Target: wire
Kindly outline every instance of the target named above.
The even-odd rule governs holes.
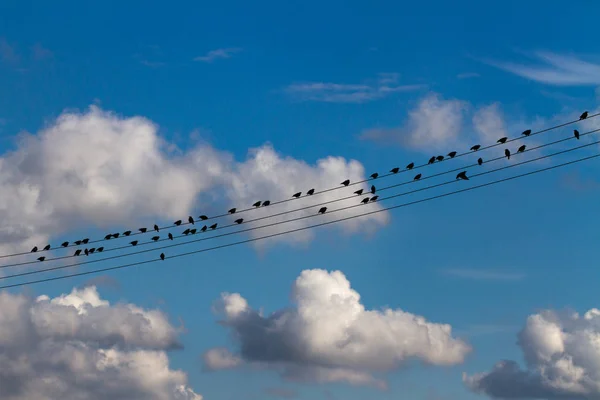
[[[510,139],[503,143],[497,143],[479,148],[476,152],[480,152],[495,147],[557,129],[579,122],[600,116],[600,112],[589,116],[584,120],[574,120],[547,128],[534,132],[527,136],[521,136]],[[421,165],[415,166],[409,170],[405,168],[397,173],[388,173],[380,175],[376,178],[368,178],[360,181],[352,182],[347,186],[338,186],[313,193],[313,196],[341,189],[377,179],[383,179],[387,177],[422,168],[432,164],[427,163]],[[70,244],[65,247],[57,247],[46,250],[39,250],[36,254],[68,248],[77,247],[82,245]],[[272,206],[308,197],[307,195],[296,198],[291,198],[269,203]],[[18,253],[0,255],[0,259],[30,254],[32,252],[22,252]],[[119,238],[109,240],[116,240],[120,238],[129,237],[153,232],[151,229],[146,232],[133,232],[129,235],[120,235]],[[171,225],[158,228],[161,230],[166,230],[174,228],[178,226],[184,226],[192,223],[187,222],[183,222],[179,225]],[[449,159],[447,158],[435,164],[475,153],[472,151],[462,153],[458,154],[454,157]],[[235,214],[239,214],[257,209],[255,206],[240,210],[236,210]],[[226,213],[207,218],[207,220],[213,220],[227,216],[232,214]],[[88,244],[103,242],[110,239],[96,239],[98,240],[88,241]]]
[[[80,263],[70,264],[14,274],[0,277],[0,280],[8,279],[30,275],[58,270],[64,269],[87,264],[140,254],[163,249],[180,246],[221,237],[237,234],[296,221],[314,217],[320,214],[314,214],[300,217],[281,222],[269,224],[258,227],[237,231],[215,236],[188,241],[146,250],[119,255],[100,259],[92,260]],[[576,150],[598,144],[600,144],[600,140],[594,142],[548,155],[532,159],[519,163],[506,166],[493,170],[487,171],[477,174],[471,176],[471,178],[488,174],[502,170],[537,161],[554,156],[567,153]],[[452,180],[423,188],[410,192],[401,193],[382,198],[377,201],[383,201],[402,196],[412,193],[427,190],[436,187],[440,187],[457,182],[457,180]],[[340,208],[335,210],[331,210],[328,214],[362,206],[363,204],[349,206]]]
[[[180,257],[191,255],[247,243],[314,228],[361,217],[381,212],[404,207],[437,199],[460,193],[466,192],[504,182],[566,166],[592,159],[600,156],[600,153],[595,155],[582,158],[556,165],[514,176],[501,179],[483,184],[438,195],[423,199],[397,205],[354,216],[345,217],[337,220],[330,221],[264,236],[207,248],[169,256],[170,259]],[[0,286],[0,289],[5,289],[70,278],[73,277],[93,274],[147,264],[159,261],[161,259],[154,259],[110,267],[55,277],[47,278],[15,284]]]
[[[311,205],[296,209],[260,217],[243,222],[246,224],[312,208],[355,198],[359,196],[353,195],[345,197]],[[478,163],[473,164],[438,173],[431,176],[422,178],[418,181],[413,180],[392,185],[378,189],[376,190],[380,192],[401,186],[418,182],[451,173],[479,166]],[[176,246],[194,242],[222,237],[272,226],[295,221],[306,218],[314,217],[317,215],[310,215],[289,220],[246,229],[196,240],[181,243]],[[573,148],[569,150],[557,152],[528,161],[515,164],[486,172],[484,174],[498,171],[507,168],[511,168],[531,162],[590,146],[594,144],[600,143],[600,141]],[[575,139],[576,137],[572,136],[527,149],[523,152],[513,154],[516,156],[548,146]],[[399,194],[392,197],[397,197],[414,193],[434,188],[455,182],[455,180],[444,183],[433,185]],[[39,261],[31,261],[2,265],[0,269],[33,264],[39,264]],[[164,238],[157,241],[138,243],[137,247],[170,240],[169,238]],[[131,245],[127,245],[104,250],[104,253],[107,252],[131,248]],[[74,255],[63,256],[51,258],[44,261],[46,262],[75,257]],[[236,226],[240,226],[237,222],[214,229],[219,230]],[[580,134],[580,137],[599,132],[600,128]],[[497,161],[507,157],[501,156],[483,162],[484,164]],[[116,257],[122,257],[152,250],[128,253]],[[362,206],[362,204],[352,205],[339,210]],[[180,238],[187,237],[187,235],[178,235],[173,238]],[[99,261],[113,259],[111,257],[97,260]],[[158,249],[168,248],[174,246],[163,246]],[[382,201],[389,198],[378,199]],[[480,176],[480,174],[472,176],[473,177]],[[86,264],[84,262],[76,265]]]

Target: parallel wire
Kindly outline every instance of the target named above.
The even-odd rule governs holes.
[[[585,121],[600,116],[600,112],[589,116],[584,120],[574,120],[537,131],[533,132],[527,136],[522,135],[508,140],[504,143],[497,143],[482,147],[476,151],[469,151],[457,154],[454,158],[446,158],[441,161],[437,161],[433,164],[426,163],[416,166],[409,170],[404,168],[397,173],[387,173],[380,175],[376,178],[367,178],[363,180],[352,182],[347,186],[338,186],[316,192],[310,197],[367,182],[381,179],[422,168],[431,165],[439,164],[440,162],[447,161],[467,155],[481,152],[488,149],[504,145],[508,143],[520,140],[553,130],[561,128],[575,123]],[[129,236],[121,235],[115,239],[100,239],[89,241],[86,245],[125,238],[154,232],[152,229],[145,232],[132,232]],[[39,250],[35,254],[82,246],[83,244],[78,245],[71,243],[65,247],[60,246],[52,248],[48,250]],[[298,198],[291,198],[273,202],[268,207],[308,197],[309,196],[305,195]],[[0,255],[0,259],[30,254],[32,252],[22,252],[18,253]],[[181,225],[171,225],[163,227],[159,227],[159,230],[166,230],[181,226],[190,225],[191,223],[182,221]],[[254,210],[264,207],[250,207],[245,209],[237,210],[235,215]],[[212,217],[208,217],[206,221],[233,215],[228,213],[223,213]]]

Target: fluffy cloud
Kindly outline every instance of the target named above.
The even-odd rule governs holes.
[[[504,360],[496,364],[490,372],[477,374],[470,376],[464,375],[463,379],[467,386],[476,392],[483,393],[496,398],[561,398],[566,399],[583,398],[588,399],[600,397],[600,309],[591,309],[582,316],[577,313],[557,312],[549,310],[529,316],[526,325],[519,335],[519,344],[524,354],[527,369],[521,369],[515,361]]]
[[[221,202],[221,209],[202,209],[206,213],[212,211],[222,213],[227,205],[246,208],[259,199],[278,200],[288,198],[297,190],[305,191],[314,186],[318,190],[336,186],[344,179],[364,179],[364,170],[359,162],[336,157],[327,157],[312,165],[280,155],[268,144],[250,151],[246,161],[236,162],[230,154],[205,145],[196,146],[183,153],[158,136],[156,124],[143,117],[124,118],[92,106],[86,113],[65,112],[53,123],[34,135],[24,134],[16,150],[0,157],[0,253],[29,250],[34,245],[45,245],[50,237],[91,224],[100,227],[135,223],[148,224],[157,219],[178,219],[200,211],[194,209],[201,196],[204,204]],[[372,226],[384,224],[389,216],[383,213],[360,219]],[[309,204],[304,200],[269,207],[271,213]],[[314,197],[313,203],[337,198],[348,194],[336,191]],[[313,221],[305,221],[270,229],[272,233],[308,225]],[[310,240],[311,234],[306,233],[283,239],[291,242]],[[336,213],[336,218],[351,215],[354,211]],[[225,201],[217,195],[225,192]],[[319,207],[306,212],[315,214]],[[265,232],[258,230],[254,233],[259,236]],[[370,210],[380,207],[374,203]]]
[[[325,382],[344,382],[356,385],[372,385],[381,388],[385,387],[385,382],[374,375],[398,368],[408,359],[417,359],[432,365],[447,366],[461,363],[471,349],[466,343],[452,336],[450,325],[429,322],[422,317],[398,309],[368,310],[360,303],[360,296],[354,289],[341,271],[304,270],[293,285],[292,297],[296,307],[279,310],[266,317],[250,307],[247,301],[239,294],[223,293],[214,310],[222,317],[221,323],[230,329],[239,345],[239,352],[233,353],[221,348],[209,350],[203,358],[207,366],[212,370],[239,367],[243,362],[279,371],[284,377],[291,380]]]
[[[505,121],[498,103],[494,103],[490,105],[482,107],[475,112],[472,119],[473,126],[475,130],[486,143],[495,143],[498,138],[509,136],[506,129]]]
[[[0,398],[15,400],[37,399],[41,400],[62,398],[87,400],[106,399],[202,400],[201,396],[188,387],[185,373],[170,369],[166,351],[178,345],[176,329],[170,325],[165,315],[155,310],[145,310],[130,304],[111,305],[100,297],[95,287],[88,287],[51,299],[44,295],[36,299],[0,292],[0,386]]]

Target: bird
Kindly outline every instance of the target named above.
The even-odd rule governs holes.
[[[525,151],[526,147],[526,145],[523,145],[519,147],[517,151],[517,153],[521,153]]]
[[[442,161],[444,160],[444,156],[440,155],[436,157],[437,162],[438,161]]]
[[[79,249],[75,251],[74,256],[79,256],[81,254],[82,250],[80,249]]]
[[[505,155],[510,161],[510,156],[511,154],[509,150],[507,149],[505,149]]]
[[[191,230],[189,229],[187,229],[184,231],[183,232],[184,235],[188,235],[189,234]]]
[[[373,184],[371,187],[371,193],[374,194],[375,194],[376,190],[376,188]]]
[[[271,204],[270,200],[267,200],[263,202],[263,206],[269,206]]]
[[[188,222],[194,225],[194,218],[191,216],[188,217]]]
[[[582,120],[586,119],[588,116],[588,111],[586,111],[582,113],[579,119]]]
[[[196,234],[197,230],[198,229],[193,228],[195,229],[191,229],[190,232],[190,234]]]
[[[481,146],[479,145],[475,145],[473,146],[472,146],[470,150],[475,151],[479,150]]]
[[[157,232],[159,232],[159,229],[158,225],[154,224],[154,230]]]
[[[155,236],[150,239],[156,242],[160,239],[160,236]]]
[[[466,180],[470,180],[469,179],[466,174],[466,171],[463,171],[458,174],[457,173],[456,179]]]
[[[88,254],[90,254],[88,249],[86,248],[84,251],[85,255],[88,256],[90,255]]]
[[[369,197],[365,197],[362,201],[361,199],[361,203],[366,204],[368,203],[370,199]]]
[[[136,246],[138,244],[138,240],[135,240],[129,243],[133,246]]]
[[[422,174],[417,174],[414,178],[415,181],[419,180],[422,176]]]
[[[120,233],[114,233],[111,235],[115,238],[118,238],[120,235]]]
[[[179,226],[182,224],[182,220],[178,220],[174,222],[174,225]]]
[[[96,248],[90,248],[89,251],[90,254],[93,254],[96,250]]]
[[[138,230],[142,233],[145,233],[147,230],[147,228],[141,228]]]
[[[230,208],[232,209],[228,210],[229,215],[230,214],[234,214],[237,210],[236,208]]]
[[[415,165],[414,162],[412,162],[406,166],[406,169],[409,170],[413,169],[414,165]]]
[[[574,135],[577,140],[579,140],[580,136],[580,134],[578,130],[574,130]]]
[[[377,194],[375,197],[374,195],[371,199],[371,202],[375,202],[378,198],[379,197]]]
[[[478,159],[478,164],[481,166],[483,163],[483,159],[481,158]]]
[[[97,252],[102,252],[104,249],[104,247],[99,247],[97,250]]]
[[[371,178],[376,179],[379,175],[378,173],[374,173],[370,175]]]
[[[31,251],[33,253],[38,251],[38,247],[36,246],[34,246]]]
[[[36,260],[40,261],[40,262],[45,260],[45,257],[43,256],[40,257]]]
[[[258,201],[254,203],[253,206],[254,207],[258,208],[259,207],[261,206],[262,202],[263,201]]]
[[[51,246],[49,243],[48,245],[47,245],[42,249],[45,251],[46,251],[50,250]]]
[[[160,259],[163,260],[165,260],[165,254],[163,253],[160,254]]]
[[[131,235],[132,232],[130,230],[123,232],[124,237],[125,236],[127,236]]]
[[[527,136],[529,136],[531,133],[532,132],[531,129],[528,129],[524,131],[523,130],[522,135]]]
[[[360,189],[356,191],[355,190],[354,194],[361,195],[363,193],[363,189]]]
[[[168,238],[171,240],[173,240],[173,235],[170,233],[168,233]]]
[[[498,138],[497,143],[504,144],[508,139],[507,137],[503,137],[499,139]]]
[[[298,192],[296,193],[291,197],[298,198],[300,197],[302,192]]]
[[[348,179],[344,181],[340,184],[342,185],[347,186],[350,184],[350,180]]]
[[[82,242],[83,244],[87,244],[88,243],[90,239],[88,238],[86,238],[82,240]]]
[[[313,195],[315,191],[315,189],[313,188],[309,190],[305,193],[308,195]]]
[[[204,215],[200,215],[198,218],[201,220],[207,220],[208,218],[208,217]]]
[[[82,243],[82,241],[80,240],[78,240],[74,242],[77,246],[81,245]]]
[[[399,167],[395,167],[388,172],[390,172],[394,174],[397,174],[399,172],[400,168]]]
[[[215,230],[217,228],[218,224],[219,223],[214,223],[216,224],[211,225],[209,228],[213,230]]]
[[[448,153],[448,155],[450,158],[454,158],[455,157],[457,153],[456,151],[451,151],[453,152]]]
[[[240,218],[234,221],[235,222],[238,224],[241,224],[243,222],[243,218]]]
[[[67,241],[65,242],[64,242],[60,245],[63,247],[67,247],[69,246],[69,242]]]
[[[318,213],[323,214],[326,212],[327,208],[328,207],[322,207],[318,212]]]
[[[205,232],[207,230],[207,226],[205,224],[201,229],[202,232]]]
[[[428,162],[428,164],[432,164],[436,161],[436,157],[434,156],[430,158]]]

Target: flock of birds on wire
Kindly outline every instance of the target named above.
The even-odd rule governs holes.
[[[104,251],[104,246],[81,249],[78,249],[74,252],[73,256],[79,256],[83,254],[87,256],[94,253],[100,253]],[[217,229],[218,223],[215,223],[209,226],[205,225],[199,229],[187,229],[182,232],[186,236],[191,234],[193,235],[199,232],[204,232]],[[453,158],[458,154],[455,150],[445,156],[441,155],[433,156],[429,159],[428,164],[443,161],[446,157]],[[365,204],[377,201],[379,196],[375,194],[377,189],[373,184],[370,189],[370,193],[375,196],[362,198],[361,203]],[[85,239],[77,240],[72,243],[66,241],[61,244],[61,247],[78,246],[89,243],[90,239],[85,237]],[[191,216],[188,217],[188,223],[192,225],[199,221],[204,221],[210,219],[205,215],[200,215],[196,220]],[[256,208],[269,206],[271,204],[270,200],[260,200],[251,205]],[[116,239],[120,237],[121,233],[113,233],[105,235],[104,240]],[[469,180],[465,170],[457,174],[456,180]],[[503,144],[507,142],[508,137],[503,137],[497,140],[497,144]],[[521,153],[525,151],[527,145],[522,145],[517,149],[516,153]],[[579,120],[585,120],[588,116],[588,110],[580,115]],[[477,143],[469,149],[475,152],[482,147]],[[404,168],[409,171],[415,167],[415,163],[411,162]],[[400,172],[400,167],[390,169],[389,173],[396,174]],[[306,196],[314,195],[316,189],[312,188],[306,192]],[[505,149],[504,153],[508,160],[512,154],[509,149]],[[522,135],[527,136],[532,134],[531,128],[522,132]],[[340,184],[346,187],[350,185],[350,180],[346,179]],[[365,189],[359,189],[353,193],[359,196],[363,194]],[[320,214],[325,214],[328,207],[321,207],[318,212]],[[376,172],[370,175],[370,179],[377,179],[380,175]],[[42,248],[42,251],[49,251],[53,247],[49,244]],[[298,192],[292,195],[292,198],[300,198],[303,192]],[[422,178],[422,174],[420,173],[414,176],[413,180],[417,181]],[[122,233],[122,235],[126,237],[131,235],[133,231],[129,230]],[[244,220],[242,217],[233,221],[237,224],[242,224]],[[578,130],[574,130],[574,137],[579,140],[580,135]],[[160,231],[159,225],[154,224],[153,229],[156,233]],[[130,242],[130,246],[136,246],[139,242],[137,239]],[[183,224],[182,219],[174,222],[175,227]],[[237,209],[232,207],[227,214],[235,214]],[[146,233],[148,228],[138,228],[139,233]],[[159,240],[160,236],[156,235],[150,239],[155,242]],[[39,251],[38,247],[34,246],[30,253],[35,253]],[[172,234],[168,232],[168,238],[171,240],[175,239]],[[478,157],[478,164],[483,165],[483,159]],[[161,261],[165,259],[165,254],[161,252],[160,257]],[[41,256],[36,260],[41,261],[45,261],[45,256]]]

